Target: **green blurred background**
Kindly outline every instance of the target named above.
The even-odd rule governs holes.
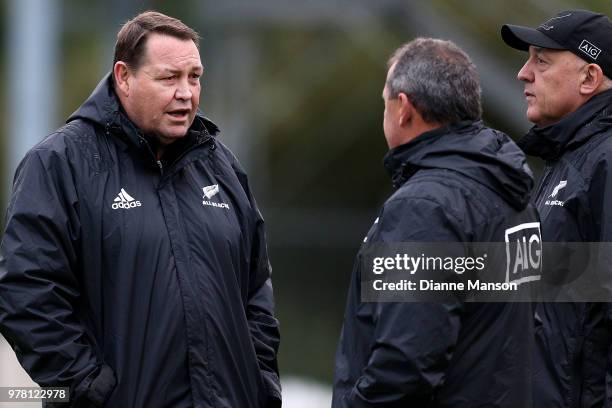
[[[472,56],[483,79],[485,122],[517,138],[530,127],[525,118],[521,84],[514,78],[526,55],[505,46],[498,35],[501,24],[510,23],[535,26],[563,9],[586,8],[612,15],[612,3],[608,0],[575,1],[547,0],[482,1],[330,0],[184,0],[180,1],[70,0],[2,0],[3,35],[0,83],[2,87],[0,143],[6,164],[1,177],[5,203],[13,168],[21,153],[14,151],[14,142],[23,139],[23,107],[27,118],[44,129],[30,137],[38,139],[62,124],[63,120],[81,104],[111,65],[115,33],[123,22],[140,11],[155,9],[181,19],[202,34],[201,53],[206,72],[202,84],[201,109],[222,128],[220,139],[231,147],[248,170],[257,197],[268,226],[268,242],[274,270],[273,276],[282,335],[280,363],[283,376],[299,376],[330,384],[333,372],[333,360],[342,320],[347,287],[354,255],[378,208],[392,190],[381,161],[387,149],[382,131],[382,92],[388,55],[400,45],[420,35],[452,39]],[[38,26],[23,26],[22,19],[43,13],[53,35],[39,35],[35,48],[19,49],[19,37]],[[27,50],[37,53],[52,50],[50,58],[32,66],[16,55]],[[21,92],[29,80],[43,77],[46,82],[37,88],[41,95]],[[540,166],[536,161],[532,165],[536,173]]]

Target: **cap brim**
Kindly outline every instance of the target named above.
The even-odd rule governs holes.
[[[502,26],[501,33],[502,38],[506,44],[513,48],[524,51],[528,51],[530,45],[544,48],[561,50],[565,48],[541,32],[533,28],[506,24]]]

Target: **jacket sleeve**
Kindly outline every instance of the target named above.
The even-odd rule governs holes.
[[[55,152],[39,149],[30,151],[21,163],[17,171],[7,211],[5,229],[0,250],[0,330],[14,350],[21,364],[35,382],[42,386],[69,387],[73,406],[102,406],[115,385],[113,370],[101,363],[75,311],[75,306],[79,301],[79,284],[74,273],[80,262],[77,246],[80,236],[77,195],[73,182],[72,173],[66,160]]]
[[[603,408],[612,408],[612,342],[607,343],[606,369],[605,380],[605,392]],[[605,320],[608,328],[608,330],[612,330],[612,303],[606,303],[604,307],[605,316]]]
[[[345,406],[353,408],[410,405],[418,401],[429,401],[436,387],[441,384],[453,353],[460,328],[463,303],[457,297],[449,297],[443,301],[433,302],[380,302],[373,305],[374,337],[367,362],[349,395],[345,396]],[[379,219],[379,233],[377,241],[388,243],[411,242],[454,242],[461,241],[458,224],[435,202],[425,199],[404,199],[388,202]]]
[[[580,223],[584,228],[589,230],[582,231],[582,235],[585,241],[594,242],[612,242],[612,213],[610,209],[612,205],[612,174],[609,173],[609,167],[612,163],[612,158],[609,152],[604,151],[600,153],[605,156],[600,158],[595,165],[588,187],[588,207],[590,211],[590,222],[586,222],[588,218]]]
[[[610,266],[610,255],[609,250],[612,246],[612,211],[612,188],[609,167],[612,161],[607,150],[602,150],[600,154],[604,155],[597,163],[590,181],[588,196],[592,223],[589,231],[584,233],[588,241],[599,241],[603,243],[598,255],[598,263],[596,267],[602,283],[607,289],[606,295],[609,299],[612,295],[612,266]],[[612,408],[612,341],[608,345],[605,385],[605,408]],[[612,333],[612,302],[602,304],[608,333]],[[610,334],[607,338],[611,338]]]
[[[248,196],[253,210],[254,224],[251,259],[250,279],[247,309],[247,317],[251,335],[267,394],[267,400],[265,408],[274,408],[281,407],[282,398],[277,359],[277,355],[280,341],[279,324],[274,315],[274,300],[271,276],[271,268],[268,256],[264,221],[249,187],[247,177],[234,156],[228,151],[233,160],[232,165],[244,190]]]

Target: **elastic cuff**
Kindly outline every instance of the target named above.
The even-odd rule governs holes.
[[[75,398],[73,406],[75,408],[89,408],[93,407],[100,408],[104,406],[116,386],[116,379],[113,371],[108,365],[101,365],[95,377],[86,379],[86,382],[80,385],[79,395]]]
[[[277,375],[269,372],[263,371],[262,375],[266,389],[267,399],[266,408],[280,408],[282,400],[282,393],[281,388],[280,381]]]
[[[116,379],[113,371],[108,365],[102,365],[99,375],[93,380],[89,387],[88,398],[94,403],[102,407],[110,396],[116,385]]]

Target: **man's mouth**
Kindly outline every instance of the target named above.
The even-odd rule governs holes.
[[[535,93],[534,95],[533,93],[528,91],[524,91],[524,94],[525,98],[535,97]]]
[[[175,119],[182,120],[187,118],[191,110],[187,109],[175,109],[165,112],[170,116]]]

